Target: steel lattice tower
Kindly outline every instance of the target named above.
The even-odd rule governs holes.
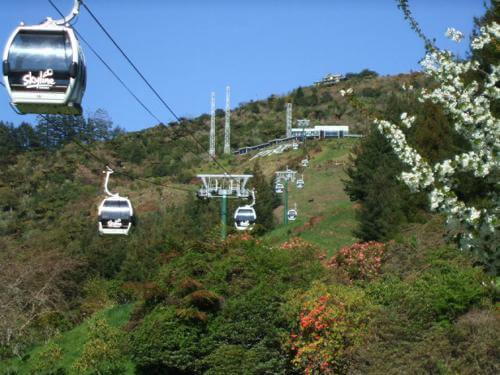
[[[211,92],[211,118],[210,125],[209,146],[209,152],[210,156],[215,157],[216,153],[215,146],[215,92]]]
[[[291,137],[292,135],[292,130],[291,132],[292,126],[292,103],[287,103],[286,106],[286,137]]]
[[[226,101],[225,120],[224,141],[224,154],[230,154],[231,150],[230,149],[230,86],[226,86]]]

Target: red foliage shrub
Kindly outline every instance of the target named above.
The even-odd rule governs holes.
[[[301,296],[295,296],[289,303],[297,314],[293,329],[287,341],[287,346],[292,355],[292,362],[295,367],[302,370],[306,374],[333,374],[346,373],[350,365],[352,354],[363,338],[370,313],[370,308],[362,291],[356,289],[338,285],[334,287],[328,287],[322,284],[315,284],[310,290]]]
[[[386,251],[386,246],[382,243],[371,241],[372,242],[360,243],[356,243],[352,246],[343,248],[327,262],[327,267],[334,269],[341,270],[347,273],[349,278],[354,280],[359,279],[363,280],[370,279],[378,275],[380,271],[383,257]]]

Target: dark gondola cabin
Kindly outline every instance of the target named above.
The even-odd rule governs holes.
[[[134,221],[134,215],[132,206],[130,200],[124,197],[116,196],[112,196],[103,200],[98,210],[98,228],[100,234],[118,234],[127,235],[129,232]]]
[[[20,26],[13,32],[6,45],[3,56],[3,72],[4,82],[11,100],[12,105],[21,113],[81,115],[82,111],[81,103],[86,85],[86,69],[83,54],[72,27],[55,24],[54,20],[48,19],[45,23],[35,26]]]

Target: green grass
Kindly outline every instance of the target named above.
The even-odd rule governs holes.
[[[72,365],[80,356],[88,336],[89,319],[72,329],[54,338],[52,342],[60,346],[63,352],[63,356],[59,363],[62,368],[69,371]],[[14,359],[0,363],[0,374],[29,374],[30,370],[33,365],[32,360],[44,347],[43,344],[34,346],[22,359]],[[117,327],[123,326],[128,320],[133,308],[133,304],[129,304],[112,307],[96,313],[93,317],[104,317],[110,325]],[[128,360],[126,374],[134,374],[134,367],[132,362]]]
[[[281,225],[265,237],[272,243],[280,243],[285,241],[289,238],[298,235],[306,240],[323,248],[331,255],[342,247],[357,242],[352,233],[356,226],[354,206],[343,190],[342,180],[346,178],[343,166],[335,163],[346,161],[350,150],[355,141],[349,140],[333,140],[320,143],[322,150],[318,153],[312,154],[310,166],[303,170],[305,186],[302,190],[297,189],[292,182],[289,186],[289,209],[297,203],[299,218],[294,222],[290,222],[287,227],[283,227],[283,205],[275,211]]]

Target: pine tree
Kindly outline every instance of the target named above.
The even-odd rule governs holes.
[[[388,240],[400,229],[401,225],[414,219],[416,210],[423,205],[422,197],[418,195],[412,195],[403,183],[397,178],[402,170],[402,165],[393,153],[391,148],[386,139],[377,132],[371,132],[363,140],[361,144],[355,149],[352,157],[353,165],[347,169],[348,180],[344,181],[345,185],[345,190],[351,200],[360,202],[362,206],[357,215],[359,225],[356,235],[363,240]]]

